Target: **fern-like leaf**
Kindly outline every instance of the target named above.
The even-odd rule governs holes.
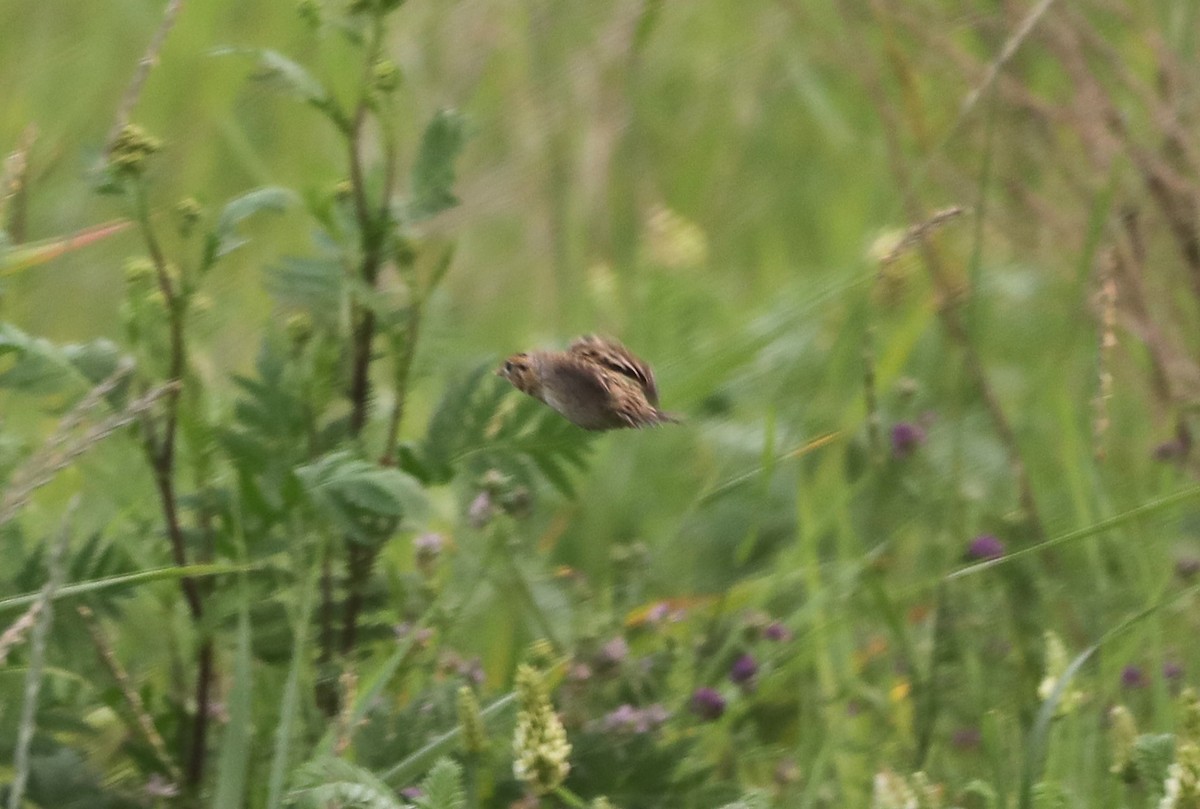
[[[339,806],[345,809],[405,809],[405,804],[390,787],[369,771],[341,759],[331,758],[322,758],[308,762],[297,771],[294,779],[295,785],[287,797],[287,805],[315,809],[326,809],[331,806]]]
[[[450,758],[441,758],[432,768],[422,783],[422,796],[418,802],[422,809],[464,809],[466,805],[466,796],[462,780],[462,768]]]
[[[505,400],[515,395],[509,386],[489,374],[490,366],[483,365],[449,386],[430,423],[424,443],[406,453],[405,462],[410,471],[431,482],[446,482],[460,474],[478,475],[489,469],[496,469],[527,486],[540,477],[565,494],[571,494],[573,489],[570,472],[585,466],[590,440],[587,433],[571,424],[556,413],[528,398],[512,399],[512,406]]]

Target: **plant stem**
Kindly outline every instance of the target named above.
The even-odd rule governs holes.
[[[155,481],[175,564],[183,568],[188,564],[185,538],[179,515],[175,478],[176,443],[179,406],[187,362],[184,325],[185,301],[170,275],[166,258],[151,223],[143,178],[137,177],[132,184],[132,195],[136,218],[155,270],[157,282],[165,304],[169,336],[167,379],[179,383],[164,396],[164,413],[162,431],[157,436],[150,430],[146,431],[145,448]],[[194,699],[196,712],[188,748],[185,786],[194,793],[202,783],[207,755],[208,707],[213,675],[213,641],[206,633],[197,651],[197,670]],[[204,607],[200,587],[194,578],[185,575],[179,582],[194,625],[200,630],[203,621]]]
[[[367,288],[374,289],[381,266],[390,217],[388,205],[392,192],[393,172],[387,171],[387,184],[382,190],[382,201],[376,210],[372,210],[368,198],[361,151],[362,132],[371,108],[370,99],[373,70],[383,43],[384,25],[382,11],[373,18],[369,44],[365,53],[360,94],[347,140],[349,171],[356,216],[360,233],[361,259],[357,275]],[[372,350],[377,324],[375,312],[368,306],[352,300],[351,320],[353,336],[351,379],[348,394],[351,405],[350,428],[352,436],[359,437],[366,424],[369,412]],[[352,652],[357,640],[357,624],[364,602],[364,590],[377,554],[377,549],[365,547],[347,540],[347,596],[344,608],[341,650],[345,654]]]

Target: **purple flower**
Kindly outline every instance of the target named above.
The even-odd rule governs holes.
[[[1130,689],[1138,689],[1145,688],[1148,684],[1146,676],[1144,672],[1140,667],[1133,665],[1126,665],[1121,672],[1121,684],[1123,688]]]
[[[764,628],[763,634],[766,639],[776,642],[785,642],[792,639],[793,634],[787,626],[778,621],[773,621]]]
[[[1006,552],[1005,544],[992,534],[983,534],[974,538],[969,544],[966,555],[968,559],[979,560],[988,560],[997,559],[1004,556]]]
[[[1173,682],[1181,680],[1184,672],[1182,667],[1178,662],[1172,661],[1168,661],[1163,664],[1162,671],[1162,676],[1167,680]]]
[[[423,798],[425,794],[423,789],[418,786],[409,786],[400,791],[401,796],[410,801],[415,801]]]
[[[726,702],[719,692],[711,688],[704,687],[696,689],[692,696],[689,705],[691,711],[703,720],[708,721],[714,721],[722,716],[726,707]]]
[[[413,543],[416,565],[423,575],[430,576],[435,570],[435,564],[444,547],[444,539],[440,534],[431,532],[420,535],[413,539]]]
[[[891,441],[893,457],[901,460],[908,457],[926,441],[926,431],[918,424],[911,422],[898,422],[891,428]]]
[[[597,662],[600,667],[607,668],[615,668],[625,661],[629,653],[629,645],[623,637],[617,636],[605,643],[599,651]]]
[[[607,731],[630,734],[644,734],[657,729],[669,718],[668,712],[659,704],[655,703],[643,709],[637,708],[629,704],[623,704],[606,715],[599,724],[602,729]]]
[[[440,534],[433,532],[429,532],[415,537],[413,541],[413,547],[419,556],[429,556],[436,557],[442,550],[444,543],[444,539]]]
[[[497,510],[491,496],[488,492],[484,491],[478,494],[468,507],[467,520],[470,526],[478,530],[486,526],[496,514]]]
[[[730,680],[735,684],[744,685],[752,681],[758,671],[758,665],[754,658],[748,654],[741,654],[733,663],[730,669],[729,676]]]

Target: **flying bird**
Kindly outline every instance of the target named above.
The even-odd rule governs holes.
[[[597,431],[624,428],[638,428],[666,423],[678,423],[681,419],[658,408],[658,389],[650,367],[615,340],[590,335],[575,339],[565,352],[537,351],[516,354],[508,358],[496,372],[519,390],[541,401],[581,428]]]

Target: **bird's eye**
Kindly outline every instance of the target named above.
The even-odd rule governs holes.
[[[513,369],[513,363],[510,361],[506,361],[504,365],[504,370],[507,372],[511,372]]]

